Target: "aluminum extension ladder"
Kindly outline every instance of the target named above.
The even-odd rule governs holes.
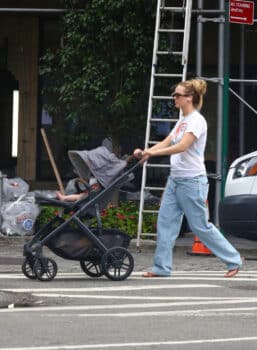
[[[151,139],[156,136],[156,129],[166,127],[170,130],[172,125],[178,120],[179,115],[173,115],[174,111],[169,111],[172,107],[171,86],[179,82],[186,79],[187,72],[189,45],[192,7],[192,0],[157,0],[156,18],[154,40],[151,75],[147,119],[145,143],[145,148],[149,147],[159,142]],[[151,237],[156,236],[156,232],[142,232],[143,220],[145,215],[157,215],[158,210],[145,209],[145,194],[151,192],[164,190],[164,186],[153,186],[151,183],[151,175],[149,178],[149,172],[158,171],[165,167],[166,172],[169,171],[169,164],[156,164],[149,162],[145,162],[143,166],[140,199],[137,241],[137,250],[140,250],[140,245],[141,237]]]

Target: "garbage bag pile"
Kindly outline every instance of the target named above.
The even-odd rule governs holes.
[[[34,228],[36,219],[40,211],[39,206],[35,202],[35,198],[32,193],[29,193],[29,186],[23,179],[19,178],[7,179],[9,178],[3,178],[3,192],[1,212],[2,217],[2,221],[1,232],[9,236],[14,235],[30,235],[34,233]]]

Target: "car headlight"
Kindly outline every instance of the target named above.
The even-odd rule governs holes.
[[[254,157],[243,161],[236,166],[235,169],[233,176],[233,179],[248,176],[253,176],[257,175],[257,157]]]

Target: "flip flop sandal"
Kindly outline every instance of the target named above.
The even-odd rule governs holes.
[[[159,275],[149,271],[147,272],[146,272],[141,276],[147,278],[162,277],[168,277],[170,276]]]
[[[240,269],[240,267],[233,269],[228,271],[224,276],[224,277],[229,278],[233,277],[237,275]],[[242,263],[243,263],[245,259],[242,255],[241,258]]]
[[[239,266],[238,268],[230,270],[223,276],[226,278],[230,278],[236,276],[239,271]]]

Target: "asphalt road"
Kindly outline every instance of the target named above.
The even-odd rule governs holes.
[[[27,301],[27,306],[9,303],[9,308],[0,308],[0,349],[6,350],[112,349],[138,349],[207,350],[240,349],[257,350],[257,333],[256,329],[257,313],[257,278],[256,261],[246,261],[244,267],[235,279],[227,279],[223,277],[226,268],[214,257],[192,257],[180,251],[174,253],[174,275],[170,278],[160,278],[148,279],[142,278],[142,271],[151,265],[152,251],[141,254],[133,253],[136,263],[136,267],[131,277],[122,282],[112,282],[105,277],[91,278],[82,273],[78,263],[56,258],[60,270],[53,282],[43,282],[27,279],[21,274],[19,265],[3,266],[0,275],[1,291],[7,294],[13,292],[17,299]]]

